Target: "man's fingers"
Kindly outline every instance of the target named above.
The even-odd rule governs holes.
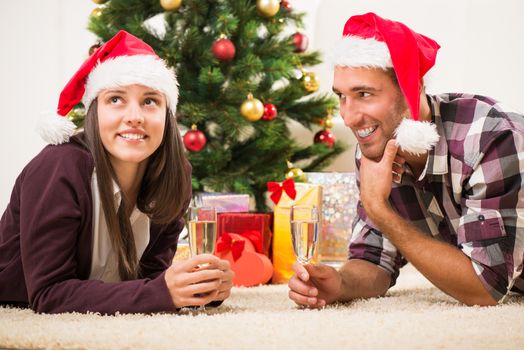
[[[381,162],[386,162],[389,164],[393,163],[399,147],[395,139],[391,139],[387,142]]]
[[[302,281],[307,282],[309,279],[309,274],[308,270],[306,270],[305,266],[297,262],[295,262],[292,266],[292,270],[294,271],[295,275],[299,277]]]
[[[401,166],[404,165],[406,161],[405,158],[402,157],[397,154],[394,159],[394,163],[395,163]]]
[[[310,306],[314,305],[317,303],[317,299],[318,298],[314,297],[305,296],[292,290],[290,290],[288,294],[290,299],[299,305]]]
[[[298,305],[300,306],[304,306],[310,308],[321,308],[325,306],[326,304],[325,300],[317,298],[318,297],[310,297],[301,295],[290,290],[289,293],[289,298],[293,301]]]
[[[288,287],[295,292],[302,295],[307,296],[315,296],[318,294],[318,290],[314,287],[301,281],[297,276],[293,276],[289,281],[288,283]]]
[[[308,264],[304,266],[308,273],[311,278],[322,279],[327,277],[332,274],[332,272],[333,268],[329,266],[321,264],[317,265]]]

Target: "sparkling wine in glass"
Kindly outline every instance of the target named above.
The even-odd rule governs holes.
[[[217,238],[217,230],[216,209],[213,207],[190,206],[188,210],[188,220],[189,244],[191,255],[194,256],[201,254],[213,254],[214,252]],[[198,309],[205,312],[205,306],[201,305]],[[198,268],[206,268],[207,264],[201,264]],[[202,294],[194,294],[198,297],[205,296]]]
[[[318,222],[319,224],[318,209],[313,205],[296,205],[291,207],[290,213],[291,225],[291,233],[294,252],[298,262],[302,264],[308,264],[314,256],[318,239]]]
[[[214,254],[217,237],[216,211],[214,207],[190,207],[188,210],[188,221],[189,243],[191,255],[194,256],[201,254]]]

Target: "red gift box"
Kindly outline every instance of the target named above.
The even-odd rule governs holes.
[[[221,237],[223,233],[229,233],[242,234],[248,231],[256,231],[261,232],[260,243],[255,241],[255,249],[258,253],[262,253],[271,258],[271,251],[272,233],[271,228],[273,224],[273,215],[268,213],[233,213],[230,212],[226,213],[218,213],[217,226],[218,237]]]

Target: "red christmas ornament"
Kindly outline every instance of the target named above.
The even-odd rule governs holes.
[[[278,113],[276,108],[275,105],[269,103],[264,105],[264,113],[262,117],[262,119],[266,121],[270,121],[276,118]]]
[[[290,13],[292,10],[292,6],[288,1],[284,0],[282,0],[281,3],[281,7],[282,7],[289,11]]]
[[[222,36],[212,45],[212,52],[215,57],[220,60],[226,62],[231,60],[234,58],[236,50],[234,44],[228,39],[224,36]]]
[[[295,46],[295,52],[303,52],[307,49],[309,41],[308,37],[304,34],[299,32],[296,32],[293,36],[293,43]]]
[[[187,131],[183,138],[183,142],[186,149],[192,152],[197,152],[202,150],[205,146],[207,141],[206,137],[203,132],[197,129],[196,125],[192,125],[191,130]]]
[[[331,131],[327,129],[325,129],[316,133],[314,137],[314,142],[315,144],[320,143],[324,143],[328,148],[332,148],[333,147],[335,142],[335,138]]]

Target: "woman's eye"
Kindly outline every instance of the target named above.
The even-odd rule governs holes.
[[[110,102],[114,104],[118,103],[120,100],[120,98],[116,96],[114,96],[110,98]]]
[[[147,98],[146,100],[145,98],[144,104],[148,106],[151,105],[157,104],[156,100],[151,98]]]

